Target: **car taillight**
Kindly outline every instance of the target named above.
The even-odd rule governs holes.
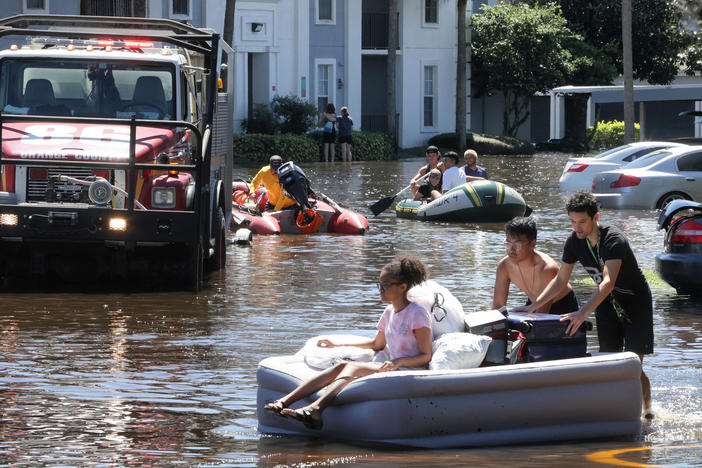
[[[93,172],[94,176],[99,177],[100,177],[109,181],[109,171],[107,170],[94,170]]]
[[[681,224],[674,232],[670,242],[691,243],[702,243],[702,224],[698,221],[692,219]]]
[[[589,164],[581,164],[578,163],[574,164],[568,168],[567,172],[581,172],[587,168]]]
[[[641,179],[635,176],[625,174],[621,174],[619,178],[615,181],[610,184],[609,188],[617,188],[635,186],[640,185]]]
[[[29,178],[32,180],[45,180],[47,177],[47,170],[45,169],[37,168],[33,168],[29,170]]]

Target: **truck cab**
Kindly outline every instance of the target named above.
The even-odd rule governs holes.
[[[233,116],[232,80],[222,79],[223,61],[232,51],[216,33],[169,20],[20,15],[0,21],[0,38],[17,40],[0,53],[0,118],[2,145],[0,172],[0,287],[22,277],[57,277],[66,281],[133,279],[173,287],[200,289],[205,271],[223,269],[226,259],[226,236],[232,202],[224,187],[231,187]]]

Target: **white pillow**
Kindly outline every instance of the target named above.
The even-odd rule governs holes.
[[[338,346],[330,348],[317,347],[317,342],[322,339],[328,339],[334,343],[340,345],[349,344],[367,341],[369,338],[355,335],[347,335],[337,334],[335,335],[322,335],[311,338],[307,341],[303,348],[296,353],[297,356],[302,356],[308,366],[317,369],[325,369],[330,367],[342,360],[348,360],[362,362],[368,362],[372,360],[375,353],[371,348],[361,348],[353,346]]]
[[[432,343],[432,349],[433,353],[428,369],[435,370],[464,369],[475,368],[479,366],[485,358],[489,345],[492,340],[489,336],[479,335],[463,332],[456,333],[446,333]]]
[[[408,300],[418,303],[428,311],[432,319],[432,332],[434,341],[445,333],[462,332],[465,330],[465,319],[463,307],[456,297],[447,289],[436,282],[432,280],[427,280],[409,289],[407,294]]]

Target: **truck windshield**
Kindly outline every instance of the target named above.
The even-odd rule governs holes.
[[[87,60],[45,60],[15,58],[3,60],[0,70],[0,104],[4,114],[16,114],[88,117],[129,118],[133,115],[145,119],[172,120],[175,116],[174,67],[168,63],[133,63]]]

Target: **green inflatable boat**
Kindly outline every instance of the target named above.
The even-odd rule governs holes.
[[[437,199],[430,202],[405,199],[398,202],[395,209],[397,217],[427,221],[480,222],[504,222],[518,216],[524,216],[529,210],[522,196],[514,189],[499,182],[488,180],[480,180],[466,183],[450,190]]]

